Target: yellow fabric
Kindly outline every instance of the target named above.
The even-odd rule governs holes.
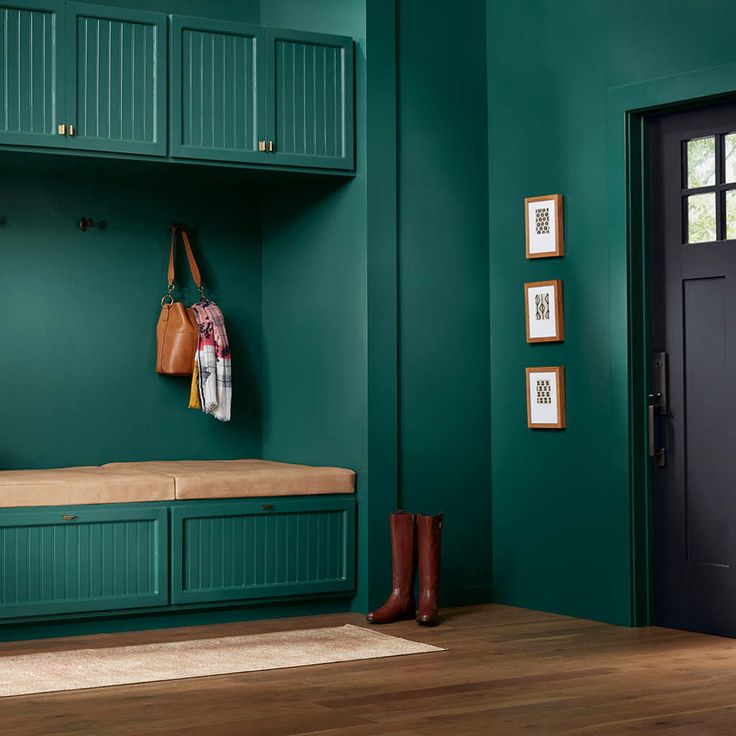
[[[198,382],[198,364],[195,358],[193,370],[188,409],[201,409]]]
[[[237,460],[185,461],[156,461],[133,463],[112,463],[104,467],[120,472],[165,474],[175,481],[176,499],[219,498],[230,498],[351,493],[355,491],[356,472],[348,469],[329,467],[318,467],[253,459]]]

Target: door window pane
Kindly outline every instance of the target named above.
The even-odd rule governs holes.
[[[736,240],[736,190],[730,190],[726,192],[726,239],[731,240]]]
[[[716,196],[715,192],[687,196],[688,228],[687,243],[711,242],[717,240],[716,229]]]
[[[687,142],[687,188],[694,188],[715,185],[716,171],[715,137],[709,137],[693,139]]]
[[[725,168],[725,181],[728,183],[732,183],[736,182],[736,133],[731,133],[724,136],[724,144],[725,148],[724,152]]]

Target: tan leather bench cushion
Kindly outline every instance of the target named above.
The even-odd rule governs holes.
[[[44,470],[0,471],[0,507],[54,506],[175,500],[175,485],[172,478],[164,474],[119,472],[112,468],[86,467],[75,467],[62,469]]]
[[[343,493],[353,493],[355,489],[355,472],[346,468],[318,467],[251,459],[219,461],[156,461],[136,463],[112,463],[102,467],[113,469],[118,472],[131,472],[162,473],[174,478],[176,486],[176,498],[180,500],[194,499],[330,494]]]

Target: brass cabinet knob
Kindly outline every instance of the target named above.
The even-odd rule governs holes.
[[[62,136],[66,135],[66,125],[62,123],[58,125],[57,129],[58,135]]]
[[[70,124],[68,127],[68,135],[71,136],[75,136],[76,132],[75,130],[75,126]]]
[[[270,152],[274,152],[274,142],[270,140],[267,143],[267,151]]]
[[[267,148],[267,142],[264,140],[262,140],[258,142],[258,148],[259,152],[266,152]]]
[[[62,515],[62,520],[65,521],[72,521],[77,519],[77,516],[72,514],[66,514]]]

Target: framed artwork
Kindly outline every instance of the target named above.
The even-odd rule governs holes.
[[[533,429],[564,429],[566,425],[566,415],[564,373],[564,366],[555,367],[540,367],[526,368],[527,413],[528,417],[528,428]]]
[[[557,257],[564,255],[563,201],[561,194],[554,194],[545,196],[525,198],[526,259]]]
[[[563,286],[561,280],[553,280],[549,281],[524,283],[525,302],[526,336],[528,343],[560,342],[564,340]]]

